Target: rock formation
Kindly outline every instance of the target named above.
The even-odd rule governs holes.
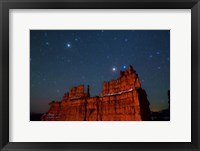
[[[71,88],[70,93],[65,93],[61,101],[57,102],[53,101],[49,103],[50,107],[49,111],[42,116],[42,120],[53,121],[146,121],[151,120],[151,113],[149,108],[149,104],[145,90],[142,89],[138,76],[135,70],[133,70],[132,66],[129,66],[129,69],[125,71],[120,71],[120,77],[116,80],[112,80],[108,82],[104,82],[103,85],[102,91],[100,96],[90,97],[89,86],[87,88],[87,93],[84,92],[84,85],[79,86]]]

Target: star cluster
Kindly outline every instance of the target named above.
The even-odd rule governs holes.
[[[107,81],[118,78],[120,70],[127,70],[128,65],[132,65],[138,74],[143,88],[146,90],[151,110],[160,110],[168,107],[168,99],[167,92],[170,87],[170,30],[31,30],[30,33],[30,104],[31,112],[43,113],[48,110],[48,103],[52,100],[60,100],[65,92],[69,91],[71,87],[82,84],[86,85],[90,85],[90,92],[92,96],[100,95],[103,81]]]

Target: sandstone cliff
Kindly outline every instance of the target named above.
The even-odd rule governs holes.
[[[118,79],[103,83],[102,91],[100,96],[90,97],[89,86],[87,88],[87,93],[84,92],[84,85],[79,86],[71,88],[70,93],[66,92],[60,102],[53,102],[55,101],[49,103],[50,107],[49,111],[42,116],[42,120],[55,121],[115,121],[142,121],[151,120],[151,113],[149,108],[149,104],[145,90],[142,89],[138,76],[135,70],[133,70],[132,66],[129,66],[129,69],[125,71],[120,71],[120,75]]]

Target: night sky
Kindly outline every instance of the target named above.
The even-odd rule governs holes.
[[[142,87],[146,91],[150,105],[151,111],[157,111],[168,107],[168,99],[167,92],[170,87],[170,30],[31,30],[30,33],[30,111],[34,113],[42,113],[47,112],[49,108],[48,103],[53,100],[60,101],[65,92],[69,91],[74,86],[84,84],[86,89],[87,85],[90,85],[90,92],[91,96],[100,95],[102,87],[103,81],[107,81],[119,78],[119,72],[127,69],[128,65],[132,65],[138,74]]]

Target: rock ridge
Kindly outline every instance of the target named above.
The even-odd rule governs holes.
[[[147,98],[147,95],[145,91],[141,86],[138,75],[131,65],[130,65],[128,69],[129,70],[121,71],[118,79],[109,81],[103,83],[102,91],[100,96],[95,96],[91,97],[89,91],[90,89],[88,85],[86,90],[88,91],[84,92],[84,85],[81,85],[71,88],[70,92],[65,93],[61,101],[57,102],[53,101],[49,103],[50,107],[49,111],[42,116],[42,121],[147,121],[151,120],[151,114],[149,106],[149,102]]]

